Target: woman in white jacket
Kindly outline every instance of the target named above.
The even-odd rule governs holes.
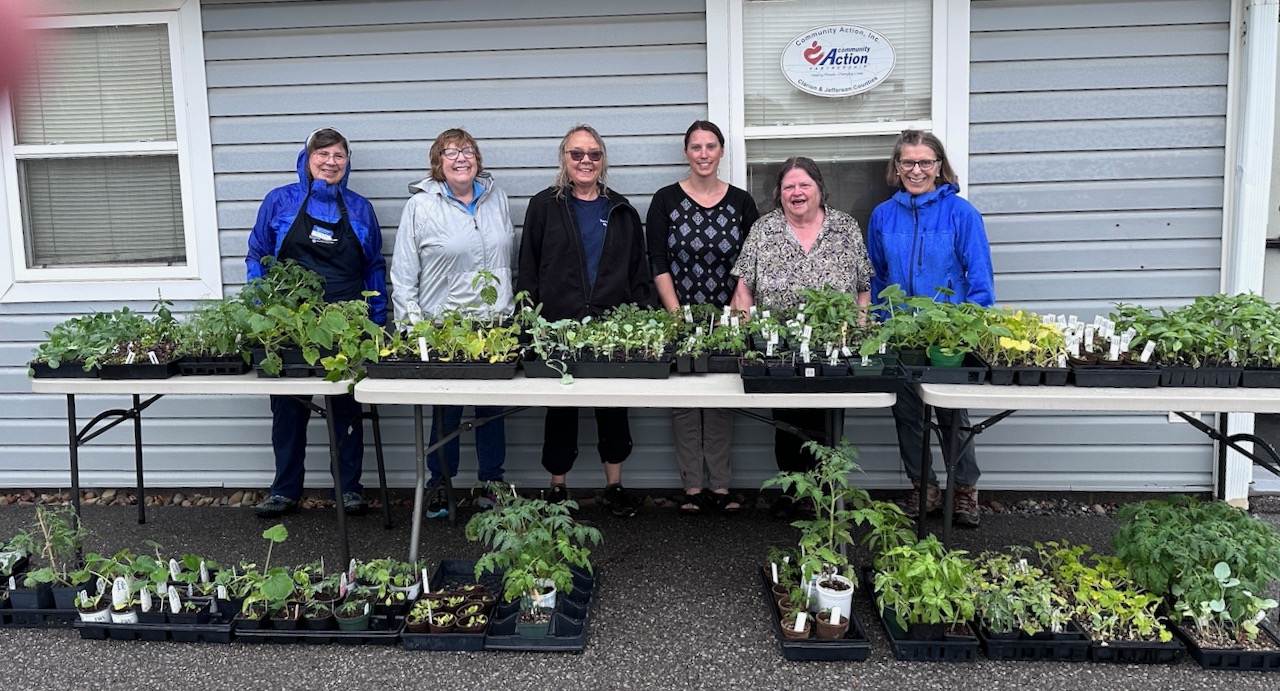
[[[510,317],[513,312],[514,266],[519,254],[506,195],[483,169],[481,152],[475,139],[461,128],[443,131],[429,148],[430,177],[409,186],[412,196],[405,206],[398,229],[391,268],[392,297],[396,321],[406,322],[436,319],[443,311],[456,308],[482,316]],[[505,456],[505,426],[500,418],[475,429],[479,481],[502,481]],[[482,283],[474,281],[482,269],[497,278],[497,300],[491,306],[481,298]],[[442,429],[451,430],[460,425],[462,406],[443,406]],[[451,478],[458,472],[459,442],[455,437],[444,448]],[[446,516],[444,498],[437,492],[428,507],[427,517]],[[439,486],[442,471],[436,453],[428,457],[432,488]],[[476,406],[477,419],[499,414],[502,407]],[[492,506],[492,497],[482,495],[479,504]],[[432,424],[431,444],[436,444],[436,425]]]

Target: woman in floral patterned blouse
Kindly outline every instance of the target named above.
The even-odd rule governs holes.
[[[827,194],[821,173],[814,161],[805,157],[793,157],[784,162],[778,176],[774,195],[775,209],[754,223],[732,272],[739,279],[732,302],[734,309],[747,310],[756,304],[782,314],[796,312],[801,302],[799,292],[805,288],[829,288],[857,294],[858,305],[869,305],[872,270],[863,236],[857,222],[847,214],[825,205]],[[803,439],[779,428],[775,433],[775,455],[779,471],[802,471],[812,468],[817,459],[802,450]],[[812,438],[822,439],[823,411],[774,409],[774,419],[802,430]],[[796,508],[791,498],[783,494],[773,506],[774,515],[780,518],[793,517]]]
[[[651,271],[664,308],[676,312],[682,305],[711,304],[721,308],[730,302],[737,281],[730,273],[749,230],[760,216],[751,194],[718,178],[718,168],[724,152],[724,137],[719,127],[708,121],[697,120],[688,128],[684,138],[684,153],[691,169],[688,177],[656,192],[648,209],[646,228]],[[692,514],[711,506],[729,514],[742,508],[730,491],[730,454],[734,417],[729,409],[672,409],[673,444],[685,494],[681,509]],[[704,473],[711,493],[703,490]]]

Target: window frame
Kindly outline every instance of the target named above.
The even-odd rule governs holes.
[[[0,226],[11,259],[0,261],[0,303],[81,302],[91,295],[93,300],[156,300],[158,290],[165,299],[180,300],[223,297],[207,93],[204,67],[203,34],[198,0],[143,0],[127,3],[133,7],[105,13],[92,2],[60,4],[69,11],[60,15],[34,18],[33,25],[37,30],[130,24],[163,24],[168,30],[176,130],[175,142],[52,145],[24,145],[20,156],[37,158],[82,157],[87,153],[176,153],[179,171],[186,263],[179,266],[87,266],[35,268],[27,267],[15,140],[14,105],[7,94],[0,97]],[[86,195],[86,203],[93,204],[92,195]]]
[[[894,135],[906,128],[929,130],[938,135],[946,145],[949,159],[960,180],[967,181],[969,120],[969,62],[970,0],[932,0],[933,35],[931,117],[925,120],[809,125],[761,126],[746,127],[745,122],[743,56],[743,0],[707,0],[708,115],[710,120],[721,125],[726,137],[726,153],[721,173],[727,172],[729,182],[743,188],[747,183],[746,144],[748,140],[771,140],[870,135]]]

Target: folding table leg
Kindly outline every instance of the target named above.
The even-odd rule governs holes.
[[[331,470],[334,486],[335,506],[337,516],[341,561],[344,569],[350,561],[350,557],[346,521],[346,513],[342,498],[342,479],[341,475],[334,408],[334,397],[330,395],[325,395],[325,420],[329,439]]]
[[[416,476],[414,491],[413,513],[411,523],[411,536],[409,558],[410,564],[416,564],[418,557],[424,495],[425,479],[424,427],[423,420],[423,406],[414,404],[413,408],[414,422],[414,437]]]
[[[925,523],[927,512],[927,505],[928,478],[930,455],[930,432],[933,426],[932,417],[932,406],[922,402],[921,408],[922,412],[922,447],[918,471],[919,482],[918,497],[917,539],[924,539],[926,535]]]
[[[138,515],[138,524],[146,524],[142,437],[141,428],[141,406],[140,395],[134,393],[132,397],[133,407],[132,414],[133,420],[135,452],[135,466],[138,501],[137,505]]]
[[[67,394],[67,417],[69,441],[70,478],[72,501],[75,515],[79,518],[81,510],[79,479],[79,466],[78,459],[79,437],[76,425],[76,407],[74,394]]]
[[[959,415],[953,411],[942,449],[947,475],[947,484],[944,498],[943,513],[943,532],[942,541],[945,548],[950,546],[953,524],[953,513],[955,489],[957,485],[955,469],[960,449],[959,436]]]

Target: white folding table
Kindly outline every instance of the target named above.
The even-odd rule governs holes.
[[[915,384],[923,402],[926,445],[931,429],[938,432],[948,476],[944,505],[943,543],[950,544],[955,483],[954,463],[962,451],[975,442],[976,435],[1019,410],[1106,412],[1173,412],[1221,445],[1217,459],[1219,483],[1214,496],[1222,496],[1227,447],[1234,449],[1270,471],[1280,475],[1280,458],[1269,444],[1253,434],[1225,434],[1225,413],[1280,413],[1280,389],[1240,388],[1122,388],[1055,386],[1014,386],[939,384]],[[954,418],[950,430],[941,430],[932,421],[930,408],[961,409],[975,408],[1003,411],[981,422],[962,428]],[[1219,415],[1218,427],[1211,426],[1183,411],[1213,412]],[[923,537],[924,516],[922,512],[917,531]],[[1242,442],[1254,443],[1254,452],[1241,447]],[[924,486],[922,482],[920,502],[924,504]]]
[[[513,380],[364,379],[355,386],[355,398],[363,403],[413,405],[417,475],[409,561],[416,561],[419,547],[426,454],[435,451],[459,433],[528,407],[728,408],[733,409],[810,408],[828,410],[825,427],[828,440],[838,440],[843,434],[843,410],[850,408],[889,408],[897,399],[893,393],[744,393],[739,374],[680,375],[667,379],[603,379],[576,378],[572,384],[565,385],[555,378],[526,378],[519,373]],[[507,407],[502,415],[464,423],[459,429],[439,434],[436,446],[425,448],[422,409],[423,405],[482,405]],[[450,519],[456,514],[451,502]],[[442,478],[448,482],[447,471]]]
[[[72,501],[78,515],[80,510],[79,487],[79,448],[124,421],[133,419],[138,508],[138,523],[145,523],[144,481],[142,453],[142,412],[165,395],[226,395],[293,396],[326,421],[330,452],[330,466],[336,494],[340,493],[341,484],[335,428],[332,423],[333,398],[350,393],[351,381],[328,382],[316,377],[260,378],[250,373],[241,375],[176,376],[166,379],[107,380],[94,378],[44,378],[31,380],[33,393],[66,394]],[[132,407],[125,409],[107,409],[98,414],[82,428],[77,428],[76,395],[131,395]],[[391,525],[390,508],[386,486],[379,417],[375,405],[360,417],[372,421],[384,519],[387,528]],[[350,561],[343,502],[338,495],[336,507],[342,564]],[[311,402],[311,396],[324,396],[325,404],[321,406]]]

